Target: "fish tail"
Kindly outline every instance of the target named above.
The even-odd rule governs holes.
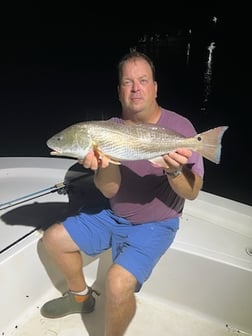
[[[199,151],[203,157],[217,164],[219,164],[221,155],[221,147],[222,147],[221,143],[224,132],[228,129],[228,126],[220,126],[213,129],[209,130],[197,135],[198,140],[201,142],[201,146]]]

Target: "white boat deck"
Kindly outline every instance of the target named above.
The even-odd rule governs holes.
[[[8,217],[0,221],[0,230],[1,234],[0,245],[0,253],[17,241],[30,233],[35,229],[45,223],[43,219],[39,220],[38,214],[42,215],[44,207],[55,200],[55,195],[50,193],[38,198],[31,199],[19,205],[7,206],[18,203],[18,199],[26,195],[32,195],[40,190],[42,195],[46,193],[45,189],[48,189],[58,183],[63,182],[65,177],[66,171],[75,161],[69,160],[56,160],[52,169],[48,167],[48,159],[42,158],[0,158],[1,165],[0,170],[0,215]],[[59,208],[64,206],[61,202],[68,202],[67,197],[58,195],[57,199]],[[13,210],[20,206],[20,211],[15,210],[13,218],[12,216]],[[30,218],[27,214],[25,206],[30,213]],[[33,197],[40,195],[39,193]],[[56,206],[54,201],[54,207]],[[51,220],[47,218],[46,220]]]
[[[137,312],[132,323],[127,331],[126,336],[140,335],[209,336],[252,335],[252,254],[252,207],[202,192],[197,200],[186,203],[180,229],[172,247],[160,261],[158,266],[137,297]],[[34,199],[29,198],[24,203],[8,206],[9,201],[17,200],[40,190],[44,191],[56,184],[64,181],[66,172],[76,161],[66,159],[54,159],[52,168],[50,158],[0,158],[0,234],[0,279],[4,292],[1,299],[0,336],[55,336],[77,336],[81,335],[102,336],[103,312],[103,295],[96,298],[96,308],[93,313],[82,316],[77,314],[58,319],[46,319],[40,315],[40,307],[46,301],[60,295],[64,287],[59,274],[46,258],[39,242],[43,229],[57,220],[59,215],[64,216],[69,209],[68,196],[53,191]],[[106,253],[99,259],[85,258],[85,272],[89,284],[103,293],[103,276],[110,262],[110,254]],[[78,177],[78,171],[72,171],[66,176],[70,179]]]
[[[206,316],[200,316],[198,312],[191,312],[182,307],[178,307],[169,304],[169,302],[163,301],[158,298],[145,295],[140,295],[137,299],[137,312],[132,322],[125,335],[130,336],[142,335],[147,336],[160,335],[187,336],[219,336],[242,335],[242,331],[223,324],[216,320],[211,320]],[[102,336],[103,310],[103,299],[97,300],[96,308],[94,312],[83,316],[76,314],[58,319],[47,319],[41,316],[39,312],[39,308],[43,302],[59,295],[60,292],[52,291],[39,300],[37,305],[32,307],[21,317],[20,321],[16,321],[12,327],[2,335],[23,336],[32,336],[36,335],[41,336],[84,336],[88,335],[93,336]]]

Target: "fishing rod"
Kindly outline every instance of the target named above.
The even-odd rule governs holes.
[[[0,204],[0,210],[3,210],[11,207],[15,205],[21,204],[23,203],[37,198],[57,191],[58,193],[62,195],[67,194],[68,191],[72,183],[84,178],[88,178],[94,175],[91,171],[87,173],[73,178],[67,182],[61,182],[54,185],[50,187],[22,196],[10,201],[6,202]]]
[[[60,182],[50,187],[22,196],[10,201],[6,202],[0,204],[0,210],[3,210],[8,208],[25,202],[31,200],[57,191],[60,194],[66,194],[66,186],[67,186],[64,182]]]

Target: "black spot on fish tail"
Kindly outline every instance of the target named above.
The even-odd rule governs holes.
[[[197,136],[197,140],[201,143],[198,151],[200,152],[203,157],[217,164],[219,164],[220,163],[221,153],[222,144],[221,143],[224,132],[228,129],[228,126],[220,126],[213,129],[204,132],[198,135]]]

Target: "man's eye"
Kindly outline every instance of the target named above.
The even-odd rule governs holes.
[[[122,85],[124,86],[128,86],[131,85],[131,81],[123,81]]]

